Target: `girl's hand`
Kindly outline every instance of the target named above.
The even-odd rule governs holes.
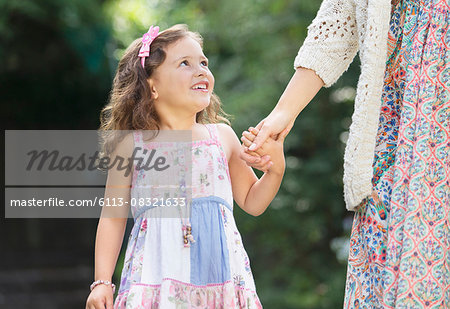
[[[250,151],[248,151],[248,147],[242,145],[241,150],[239,156],[243,161],[245,161],[247,165],[259,170],[263,172],[265,172],[269,169],[270,157],[271,156],[267,155],[261,157],[254,152]]]
[[[113,309],[113,294],[111,286],[103,284],[99,284],[101,285],[96,286],[91,292],[87,300],[86,305],[86,309]]]

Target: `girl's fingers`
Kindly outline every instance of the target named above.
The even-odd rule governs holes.
[[[261,160],[259,156],[254,156],[250,154],[249,154],[244,150],[246,149],[241,148],[241,150],[239,154],[240,158],[246,162],[247,164],[251,166],[253,164],[260,162]]]
[[[269,162],[265,163],[267,164],[261,165],[263,164],[259,164],[251,165],[251,167],[252,167],[259,170],[263,172],[267,172],[271,166]]]
[[[242,142],[245,147],[249,147],[252,143],[253,142],[249,140],[244,136],[242,136],[241,139]]]
[[[259,131],[259,130],[253,127],[249,127],[248,131],[255,136],[258,135]]]
[[[246,164],[252,167],[261,171],[266,172],[270,166],[269,167],[270,160],[270,156],[267,155],[262,157],[260,162],[259,163],[249,164],[248,163]]]
[[[267,164],[270,160],[272,158],[268,155],[266,155],[262,157],[260,162],[258,163],[262,166],[268,165]]]
[[[246,153],[256,157],[261,158],[261,156],[256,152],[254,152],[247,149],[249,148],[244,146],[244,149]]]
[[[112,295],[108,297],[107,296],[106,303],[106,309],[113,309],[113,295]]]
[[[105,309],[105,303],[102,299],[101,301],[99,301],[94,304],[94,308],[97,309]]]
[[[257,136],[247,131],[244,131],[243,134],[243,136],[249,140],[249,141],[253,142],[253,141],[255,138]]]

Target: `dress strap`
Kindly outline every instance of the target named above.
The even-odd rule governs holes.
[[[216,124],[207,124],[205,125],[208,130],[210,137],[215,143],[220,144],[219,139],[218,131],[217,126]]]
[[[133,136],[134,144],[135,149],[137,147],[141,147],[142,150],[143,142],[143,138],[142,131],[140,130],[133,130],[132,132]]]
[[[221,156],[227,166],[226,170],[229,178],[231,180],[228,167],[228,162],[225,150],[221,142],[220,143],[218,128],[217,124],[206,124],[206,126],[210,134],[211,140],[212,140],[214,144],[216,144],[219,150]]]
[[[144,145],[143,138],[143,134],[141,130],[134,130],[132,131],[134,144],[133,151],[137,156],[138,157],[143,156]],[[133,164],[133,184],[135,184],[137,173],[138,172],[136,168],[137,166],[134,162]]]

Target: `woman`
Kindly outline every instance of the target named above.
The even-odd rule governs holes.
[[[270,163],[268,157],[259,158],[255,152],[265,139],[291,128],[297,116],[323,86],[330,87],[349,66],[358,50],[361,58],[361,73],[358,84],[354,111],[344,158],[344,193],[347,209],[356,211],[352,230],[344,308],[450,308],[450,237],[449,224],[450,134],[450,72],[448,47],[450,43],[450,4],[448,0],[361,0],[324,0],[316,17],[308,28],[308,35],[295,60],[296,71],[273,111],[256,126],[255,137],[247,132],[242,138],[244,147],[240,157],[256,168],[265,170]]]

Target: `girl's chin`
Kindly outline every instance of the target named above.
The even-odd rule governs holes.
[[[196,104],[197,108],[197,109],[199,112],[203,110],[209,106],[210,102],[209,100],[204,102],[199,102]]]

